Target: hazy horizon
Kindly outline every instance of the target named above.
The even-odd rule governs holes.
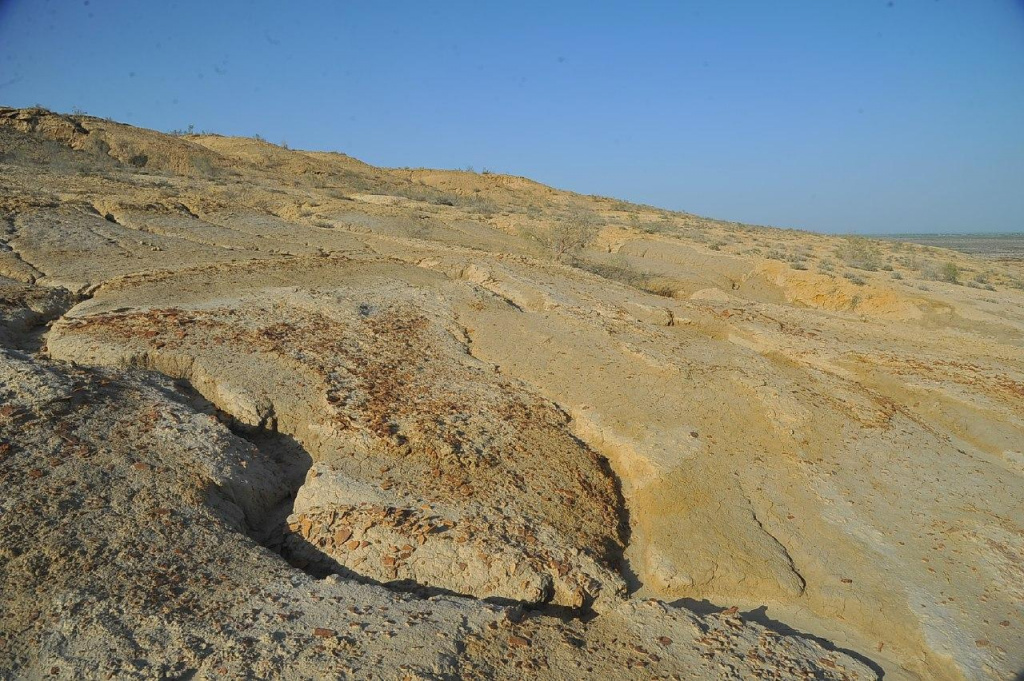
[[[552,186],[738,222],[831,233],[893,234],[1018,233],[1024,229],[1024,40],[1024,2],[993,0],[971,3],[931,0],[832,4],[728,2],[479,6],[471,3],[359,5],[315,2],[297,9],[266,2],[172,3],[141,7],[90,0],[73,3],[0,1],[0,103],[86,113],[158,130],[182,129],[261,137],[304,149],[342,152],[373,164],[392,167],[474,168],[525,176]]]

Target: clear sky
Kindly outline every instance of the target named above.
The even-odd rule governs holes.
[[[286,142],[294,148],[337,150],[378,165],[487,169],[527,176],[564,189],[613,196],[730,220],[838,232],[1024,231],[1024,0],[722,0],[685,2],[281,1],[0,0],[0,104],[73,110],[162,130],[187,127]]]

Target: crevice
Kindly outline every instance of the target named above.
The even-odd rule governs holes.
[[[0,286],[0,344],[30,354],[45,353],[46,337],[54,321],[58,320],[79,302],[89,296],[72,292],[62,287],[50,287],[20,283],[9,286]]]
[[[289,541],[294,545],[298,539],[301,548],[294,553],[285,542],[278,549],[271,545],[263,544],[280,555],[293,567],[301,570],[318,579],[326,579],[334,576],[362,584],[384,588],[389,591],[406,594],[425,599],[441,596],[479,602],[511,609],[510,617],[516,618],[531,612],[534,616],[553,617],[565,622],[576,621],[589,622],[600,615],[594,610],[592,600],[579,607],[560,605],[549,602],[533,603],[516,599],[497,596],[482,597],[448,588],[419,582],[412,579],[400,579],[385,581],[360,573],[341,563],[300,535],[292,533]],[[282,527],[279,536],[283,539],[288,527]]]
[[[179,240],[188,243],[193,243],[228,250],[237,250],[231,247],[226,246],[215,241],[204,240],[199,238],[190,238],[177,233],[169,233],[155,229],[148,225],[136,226],[120,221],[112,211],[104,211],[94,204],[91,214],[102,218],[106,221],[124,229],[149,235],[163,238]],[[240,230],[236,230],[202,220],[198,216],[185,206],[179,203],[178,207],[182,213],[186,214],[189,218],[199,220],[212,226],[238,232],[247,236],[256,236]],[[257,246],[253,250],[260,251]],[[108,240],[115,237],[107,236]]]
[[[13,217],[5,217],[6,225],[4,231],[7,236],[0,238],[0,249],[10,253],[32,271],[28,275],[31,280],[25,283],[34,284],[37,280],[48,276],[45,272],[27,259],[24,256],[10,241],[10,236],[17,236],[18,230],[15,224]]]
[[[800,582],[800,590],[798,595],[802,595],[806,588],[806,580],[797,568],[787,548],[772,533],[768,531],[751,506],[749,510],[754,521],[762,532],[768,536],[779,548],[782,552],[786,560],[788,567]],[[746,503],[750,504],[749,499]]]
[[[46,273],[41,270],[25,258],[21,252],[16,248],[6,239],[0,239],[0,251],[11,253],[15,259],[24,264],[30,271],[27,276],[30,280],[24,283],[33,284],[37,281],[47,276]]]
[[[203,238],[196,235],[187,235],[177,232],[159,229],[147,224],[136,226],[113,221],[120,226],[142,234],[220,249],[242,254],[255,252],[260,253],[276,253],[271,247],[278,247],[278,254],[287,255],[298,255],[280,250],[281,246],[288,246],[290,242],[282,242],[270,239],[262,235],[252,233],[205,220],[188,211],[190,219],[195,219],[207,226],[234,232],[255,240],[263,240],[267,242],[267,246],[252,246],[240,247],[226,245],[211,238]]]
[[[810,640],[816,643],[826,650],[843,654],[855,659],[873,670],[881,680],[885,675],[884,669],[872,659],[856,651],[838,646],[830,640],[793,627],[781,621],[772,618],[767,614],[768,606],[762,605],[749,610],[737,612],[742,618],[756,623],[783,636]],[[706,599],[681,598],[668,604],[672,606],[684,608],[702,616],[721,613],[736,610],[715,604]]]
[[[267,462],[272,462],[280,474],[280,499],[260,517],[247,518],[246,534],[257,543],[280,555],[294,567],[301,569],[318,578],[327,576],[318,571],[306,569],[290,560],[284,541],[287,530],[286,520],[292,512],[298,491],[303,486],[308,471],[313,463],[313,458],[297,439],[291,436],[277,431],[271,418],[258,427],[242,424],[231,414],[223,410],[204,396],[185,378],[175,378],[174,385],[181,397],[196,411],[214,416],[234,434],[252,444]]]
[[[507,607],[518,608],[564,620],[588,621],[598,615],[590,598],[579,607],[559,605],[548,602],[533,603],[513,598],[494,596],[482,597],[408,578],[388,581],[362,573],[339,562],[299,532],[288,526],[287,519],[293,514],[297,497],[314,462],[314,456],[298,439],[276,430],[276,418],[264,418],[259,426],[243,422],[198,390],[190,379],[193,366],[166,374],[151,357],[129,361],[129,365],[151,370],[173,379],[178,398],[199,412],[215,417],[234,434],[255,446],[265,463],[280,471],[280,487],[275,490],[274,501],[254,518],[250,512],[242,531],[256,543],[278,555],[291,566],[317,579],[333,576],[424,598],[439,596],[457,597]],[[609,545],[595,548],[595,553],[603,553],[610,568],[624,562],[623,549],[628,542],[629,528],[628,512],[622,500],[619,482],[605,459],[581,442],[581,446],[593,455],[614,483],[617,497],[616,512],[619,518],[619,541],[609,539]],[[247,487],[243,479],[221,498],[237,503],[238,494]],[[203,390],[213,397],[217,392],[209,384]],[[228,514],[235,517],[234,523],[238,523],[236,511]],[[270,405],[268,413],[274,413],[274,407]],[[565,416],[566,425],[571,421]]]
[[[610,459],[602,454],[598,449],[575,434],[571,428],[572,418],[561,405],[555,404],[555,408],[565,416],[567,429],[571,437],[583,448],[594,455],[603,474],[613,481],[615,497],[615,509],[618,520],[617,533],[622,544],[621,548],[608,546],[604,548],[605,555],[615,556],[617,571],[625,583],[628,597],[640,590],[643,586],[640,576],[634,571],[626,555],[632,540],[632,526],[629,506],[624,496],[622,480],[611,465]]]
[[[112,211],[103,211],[97,204],[86,204],[85,209],[85,213],[90,216],[98,216],[109,222],[119,226],[122,226]]]
[[[547,602],[535,604],[496,596],[482,598],[454,590],[406,579],[383,581],[358,572],[342,564],[303,537],[288,528],[287,519],[292,513],[298,492],[305,483],[308,472],[314,462],[313,457],[295,437],[276,431],[273,418],[258,428],[242,423],[201,394],[187,378],[174,378],[174,387],[180,399],[197,411],[215,417],[237,436],[254,445],[266,461],[273,462],[281,473],[281,498],[261,516],[247,519],[246,534],[257,543],[280,556],[291,566],[317,579],[326,579],[333,575],[348,580],[426,599],[441,596],[471,600],[512,609],[510,617],[518,618],[530,613],[566,621],[576,620],[587,622],[599,616],[590,602],[581,607],[562,606]],[[608,546],[608,555],[614,555],[621,549]],[[625,530],[628,535],[628,518],[623,518]],[[294,551],[296,541],[301,548]]]
[[[643,585],[639,575],[633,571],[626,555],[631,542],[632,530],[629,507],[625,499],[622,481],[614,469],[608,457],[604,456],[598,449],[578,436],[572,429],[573,418],[562,405],[549,401],[552,406],[563,417],[567,434],[585,451],[591,454],[597,462],[602,474],[612,481],[615,495],[615,512],[618,519],[616,531],[622,546],[611,543],[600,548],[598,555],[609,557],[609,563],[619,574],[626,586],[627,596],[639,591]],[[496,374],[500,372],[500,366],[477,357],[472,350],[473,340],[469,330],[455,313],[454,319],[461,333],[461,338],[453,334],[456,340],[461,343],[467,355],[482,363],[493,367]],[[531,385],[524,383],[528,390],[541,398],[542,394]],[[505,301],[519,309],[513,302]]]
[[[126,247],[122,240],[115,235],[101,231],[99,228],[87,225],[86,229],[100,239],[105,240],[108,244],[116,247],[121,255],[127,258],[132,256],[132,250]]]
[[[185,214],[192,219],[201,220],[200,216],[194,212],[186,205],[182,203],[178,202],[177,207]]]

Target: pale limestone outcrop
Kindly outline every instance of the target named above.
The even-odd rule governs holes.
[[[451,172],[376,169],[341,155],[287,151],[259,141],[216,137],[175,138],[89,118],[70,119],[39,111],[0,110],[0,276],[0,343],[40,355],[4,354],[19,404],[80,393],[69,380],[108,382],[78,417],[61,410],[5,422],[4,439],[21,458],[3,460],[20,509],[55,499],[30,529],[9,534],[9,593],[17,594],[17,622],[28,622],[49,562],[57,586],[46,617],[82,612],[61,635],[3,634],[18,652],[43,641],[47,657],[18,656],[20,671],[100,660],[102,669],[128,673],[129,639],[99,627],[114,607],[89,595],[109,581],[125,625],[144,632],[149,662],[202,670],[265,675],[296,659],[298,677],[357,663],[356,675],[389,674],[513,676],[525,670],[557,678],[590,675],[870,674],[882,668],[890,678],[1006,678],[1024,668],[1020,588],[1024,378],[1021,265],[894,245],[871,245],[878,266],[841,272],[845,242],[830,237],[741,226],[556,191],[518,178]],[[582,208],[606,223],[598,247],[564,263],[544,255],[541,235]],[[805,631],[859,656],[861,662],[785,635],[781,644],[750,622],[645,603],[650,597],[712,611],[733,605],[780,631]],[[948,258],[994,290],[921,280],[921,264]],[[135,548],[142,536],[202,579],[166,576],[160,562]],[[88,480],[89,494],[54,488],[42,462],[71,466],[61,481]],[[266,655],[249,652],[240,628],[224,633],[226,616],[251,626]],[[459,642],[427,657],[407,652],[438,634]],[[411,638],[383,640],[397,631],[383,607],[409,614]],[[302,599],[303,606],[250,615],[262,599]],[[332,608],[353,598],[372,602],[376,620]],[[75,559],[55,559],[86,526],[94,533]],[[168,594],[206,604],[191,618],[172,607]],[[163,590],[150,600],[131,600],[157,573]],[[188,655],[167,628],[211,647]],[[118,567],[103,542],[123,547],[134,575]],[[517,623],[515,612],[509,600],[540,609]],[[97,465],[64,456],[82,444]],[[257,593],[227,597],[249,579]],[[139,488],[144,466],[161,473]],[[141,370],[180,379],[177,388]],[[114,563],[92,578],[99,557]],[[233,658],[210,651],[238,645]]]

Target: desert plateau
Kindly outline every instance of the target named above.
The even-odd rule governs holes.
[[[551,188],[523,177],[487,172],[374,167],[341,153],[297,151],[256,138],[151,131],[96,117],[0,107],[0,678],[717,679],[1015,679],[1024,669],[1024,261],[1004,247],[998,259],[925,245],[752,226]]]

